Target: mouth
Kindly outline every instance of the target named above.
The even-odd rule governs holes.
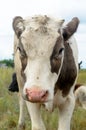
[[[39,101],[41,100],[33,100],[35,101],[31,100],[30,101],[30,97],[29,99],[27,95],[22,95],[23,99],[26,101],[33,103],[38,103],[42,105],[47,111],[52,112],[53,112],[54,109],[53,104],[53,99],[49,99],[43,100]]]

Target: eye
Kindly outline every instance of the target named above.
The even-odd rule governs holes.
[[[21,52],[21,48],[19,47],[16,48]]]
[[[21,55],[21,57],[27,57],[25,50],[21,47],[18,46],[17,48],[19,51]]]
[[[64,48],[60,48],[59,53],[60,55],[64,50]]]
[[[21,47],[18,46],[17,49],[19,50],[20,54],[20,58],[22,66],[22,69],[21,74],[24,76],[22,77],[26,77],[24,75],[24,71],[26,67],[27,63],[27,56],[25,50],[24,51],[23,47],[19,46]]]
[[[54,59],[57,60],[59,59],[57,58],[61,58],[61,55],[64,50],[64,48],[60,48],[60,49],[57,54],[54,55]]]

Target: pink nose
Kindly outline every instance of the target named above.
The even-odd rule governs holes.
[[[30,89],[26,89],[26,95],[29,101],[34,102],[45,102],[48,94],[48,91],[46,90],[41,90],[37,88],[28,88]]]

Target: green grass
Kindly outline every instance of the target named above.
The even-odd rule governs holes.
[[[17,93],[12,93],[8,91],[8,87],[11,81],[13,71],[14,70],[10,68],[6,68],[4,69],[0,68],[0,130],[17,130],[17,125],[18,121],[19,111],[18,96]],[[86,130],[86,110],[83,110],[82,108],[78,108],[74,111],[71,123],[71,130]],[[57,130],[58,120],[58,110],[56,109],[52,114],[48,112],[43,109],[41,111],[47,130]],[[86,70],[83,70],[79,72],[78,83],[81,83],[86,84]],[[26,130],[30,130],[31,128],[31,124],[29,114],[27,114],[27,111],[25,107],[26,115],[25,113],[26,117],[25,115]]]
[[[80,70],[78,78],[78,82],[82,84],[85,84],[86,86],[86,70]]]

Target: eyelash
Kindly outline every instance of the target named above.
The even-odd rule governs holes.
[[[27,57],[26,53],[22,47],[22,49],[19,47],[16,48],[19,50],[19,51],[22,57]]]
[[[61,48],[57,54],[55,54],[54,59],[57,60],[58,60],[58,59],[61,55],[64,50],[64,48]]]
[[[59,54],[61,54],[64,50],[64,48],[62,48],[59,50]]]

